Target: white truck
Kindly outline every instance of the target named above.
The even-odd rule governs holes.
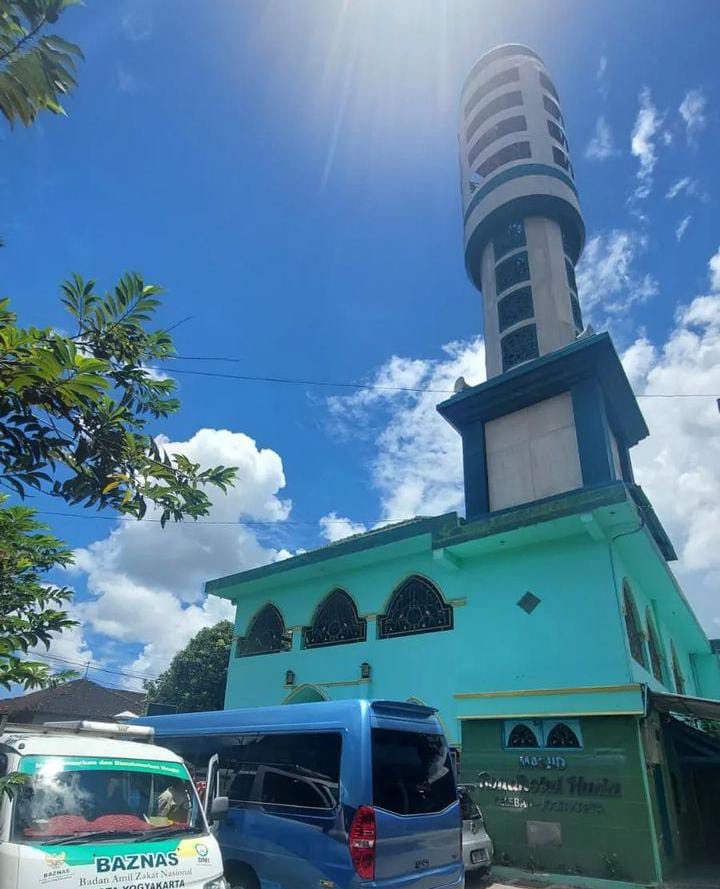
[[[152,744],[152,727],[83,722],[22,726],[0,725],[0,777],[15,774],[23,776],[0,800],[0,889],[161,889],[227,889],[218,844],[209,830],[205,813],[183,759],[166,749]],[[214,810],[219,814],[225,801],[221,799]]]

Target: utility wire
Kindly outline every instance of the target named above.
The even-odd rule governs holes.
[[[33,652],[32,656],[93,670],[126,677],[136,679],[151,681],[157,680],[160,677],[154,676],[149,676],[103,667],[95,664],[92,660],[88,661],[75,660],[62,657],[58,655],[54,655],[47,653]]]
[[[300,521],[268,520],[264,521],[244,520],[230,521],[202,520],[179,523],[166,522],[165,528],[181,524],[185,527],[192,527],[196,525],[235,526],[276,526],[280,527],[295,526],[306,526],[316,528],[320,522]],[[86,520],[120,521],[136,523],[161,523],[161,519],[145,518],[139,519],[129,516],[114,516],[95,514],[87,515],[87,514],[47,510],[35,510],[38,514],[72,518]],[[338,519],[334,520],[327,519],[323,524],[330,524],[347,525],[349,520]],[[361,523],[373,527],[378,521]],[[391,524],[406,520],[394,520]],[[358,524],[353,519],[352,524]]]
[[[453,395],[455,390],[448,389],[393,386],[387,385],[355,383],[351,382],[284,377],[277,377],[243,374],[235,374],[160,366],[158,370],[172,374],[188,375],[235,380],[245,382],[254,382],[341,388],[360,390],[406,392],[421,394],[425,393]],[[718,398],[718,393],[634,393],[636,398]],[[195,356],[175,355],[173,360],[192,361],[214,361],[234,363],[242,363],[243,359],[219,356]]]

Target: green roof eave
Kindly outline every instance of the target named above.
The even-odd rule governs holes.
[[[594,510],[628,502],[628,489],[622,481],[591,488],[583,488],[495,512],[473,521],[464,522],[454,529],[448,528],[433,536],[433,549],[451,548],[459,546],[468,542],[497,536],[521,529],[537,526],[583,513],[590,513]]]
[[[460,525],[457,513],[453,512],[433,517],[423,517],[369,531],[290,558],[205,582],[205,593],[233,600],[242,593],[251,592],[257,585],[265,588],[271,579],[279,584],[304,581],[323,572],[327,562],[334,561],[333,570],[347,570],[372,562],[381,561],[425,548],[429,550],[436,533]]]

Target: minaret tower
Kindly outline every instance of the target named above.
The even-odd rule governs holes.
[[[437,409],[462,434],[467,518],[472,519],[505,509],[619,481],[633,484],[629,448],[649,434],[609,335],[584,330],[574,273],[585,235],[558,92],[541,58],[528,47],[513,44],[497,47],[480,58],[467,77],[461,96],[459,139],[466,269],[483,298],[487,383],[464,388]]]
[[[483,295],[487,377],[491,378],[522,363],[572,343],[583,328],[574,271],[582,249],[585,234],[557,90],[540,58],[530,48],[507,44],[485,54],[472,69],[462,90],[459,134],[466,265],[471,280]]]

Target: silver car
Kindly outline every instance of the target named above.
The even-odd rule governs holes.
[[[458,790],[461,805],[462,819],[462,846],[463,860],[466,872],[479,876],[487,875],[491,868],[493,853],[493,846],[492,841],[487,833],[481,811],[473,801],[466,787],[459,786]]]

